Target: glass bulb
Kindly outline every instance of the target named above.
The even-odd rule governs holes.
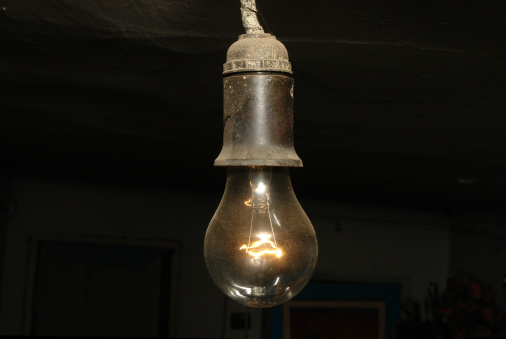
[[[308,282],[316,265],[318,250],[316,235],[312,225],[299,203],[292,189],[288,169],[281,167],[230,167],[228,170],[226,188],[221,202],[208,227],[204,243],[204,257],[209,272],[216,285],[228,296],[239,303],[252,307],[270,307],[287,301],[297,294]]]

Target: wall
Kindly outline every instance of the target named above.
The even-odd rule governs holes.
[[[33,234],[49,233],[122,237],[133,239],[163,239],[181,241],[181,249],[177,303],[177,337],[206,337],[239,336],[235,332],[223,328],[223,312],[225,306],[227,313],[244,309],[227,301],[212,283],[206,271],[202,254],[203,239],[207,225],[219,202],[221,193],[168,191],[153,188],[88,185],[17,177],[12,184],[18,205],[17,214],[9,224],[3,274],[0,316],[0,334],[21,334],[25,291],[28,237]],[[350,205],[302,198],[301,203],[312,220],[318,236],[320,256],[314,276],[316,280],[338,281],[343,280],[379,282],[410,280],[409,295],[422,301],[429,281],[443,283],[447,275],[449,244],[446,217],[432,212],[369,206]],[[259,338],[260,318],[258,310],[253,310],[251,338]]]
[[[342,280],[385,282],[403,281],[408,284],[406,296],[422,301],[425,297],[430,282],[444,283],[447,274],[449,247],[449,234],[447,228],[448,221],[446,217],[437,213],[422,211],[371,206],[347,205],[328,202],[311,202],[303,203],[315,225],[320,243],[320,256],[314,278],[322,280],[330,280],[338,278]]]

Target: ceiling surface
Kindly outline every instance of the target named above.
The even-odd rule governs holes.
[[[304,168],[291,170],[295,189],[300,195],[341,200],[429,207],[449,209],[506,205],[506,0],[457,1],[453,0],[404,1],[256,0],[264,29],[277,37],[288,49],[295,76],[295,149],[304,162]],[[4,0],[0,2],[0,149],[1,169],[10,173],[94,181],[143,184],[171,188],[223,190],[225,170],[212,167],[222,145],[222,67],[228,47],[243,33],[238,0],[106,0],[96,1],[50,0]]]

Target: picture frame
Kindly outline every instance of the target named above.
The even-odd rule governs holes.
[[[356,334],[357,337],[364,338],[385,339],[386,314],[385,313],[385,302],[379,301],[316,301],[297,300],[288,302],[283,305],[283,338],[286,339],[314,337],[324,338],[337,332],[343,333],[357,322],[361,324],[362,332]],[[352,318],[350,319],[350,314],[343,314],[343,311],[351,311]],[[351,319],[355,320],[350,323]],[[343,335],[348,338],[349,336]]]
[[[263,318],[263,338],[285,338],[286,325],[285,324],[285,312],[289,311],[291,313],[302,305],[315,308],[314,312],[322,312],[322,307],[334,311],[340,308],[359,308],[365,306],[374,308],[379,317],[383,317],[382,306],[376,303],[384,303],[384,323],[381,318],[383,334],[377,338],[388,338],[389,334],[400,319],[401,315],[401,304],[406,295],[407,288],[409,287],[408,282],[404,279],[399,279],[386,282],[384,281],[380,282],[362,281],[357,282],[349,281],[333,282],[323,281],[315,281],[308,283],[304,289],[290,301],[286,303],[288,306],[280,305],[276,306],[264,311]],[[284,308],[289,307],[289,310]]]

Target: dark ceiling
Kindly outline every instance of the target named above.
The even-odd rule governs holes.
[[[286,45],[295,73],[295,146],[306,167],[293,170],[294,186],[299,195],[318,198],[452,209],[503,205],[506,201],[506,0],[351,1],[256,0],[265,28]],[[4,0],[0,2],[0,153],[3,169],[14,174],[60,177],[75,180],[146,184],[165,187],[222,190],[224,186],[224,171],[211,166],[221,147],[222,119],[221,72],[227,49],[243,32],[238,0],[88,0]]]

